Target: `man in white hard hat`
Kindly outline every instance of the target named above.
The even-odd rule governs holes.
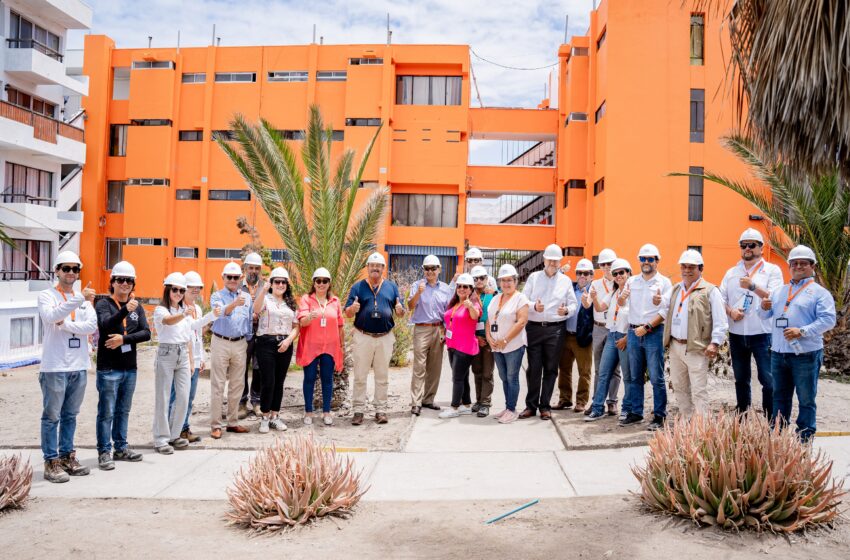
[[[114,461],[142,461],[142,454],[130,449],[127,439],[128,435],[129,416],[137,378],[137,344],[152,339],[144,309],[135,298],[136,271],[132,264],[126,261],[115,263],[111,271],[109,290],[111,297],[100,299],[95,306],[99,334],[97,351],[96,384],[98,395],[96,430],[98,457],[98,465],[101,470],[114,470]]]
[[[411,285],[407,302],[408,308],[412,311],[413,333],[413,362],[411,382],[411,414],[419,416],[423,407],[439,410],[434,400],[438,389],[441,372],[444,346],[443,341],[444,332],[443,315],[452,296],[451,288],[439,279],[441,268],[440,259],[434,255],[427,255],[423,262],[424,279],[418,280]]]
[[[470,247],[466,252],[464,256],[463,269],[463,273],[470,273],[475,266],[483,266],[483,253],[478,247]],[[487,287],[489,293],[495,293],[497,289],[497,283],[495,279],[488,274]],[[455,273],[450,283],[450,287],[454,293],[456,281],[460,273]]]
[[[588,297],[593,305],[593,319],[594,323],[592,348],[594,367],[594,374],[592,395],[595,395],[599,380],[602,355],[610,330],[606,327],[608,306],[614,282],[611,266],[617,258],[616,254],[612,249],[606,248],[598,254],[598,265],[604,276],[592,281]],[[617,409],[618,393],[621,380],[620,366],[616,365],[610,377],[607,401],[607,415],[612,416],[617,415]],[[585,412],[586,416],[590,414],[592,408],[588,407]]]
[[[818,261],[811,248],[799,244],[789,252],[788,257],[791,279],[790,283],[762,300],[759,315],[772,323],[771,371],[774,383],[773,420],[777,420],[784,428],[790,420],[794,393],[798,397],[799,410],[796,422],[796,431],[803,442],[808,442],[816,432],[816,404],[817,382],[823,359],[823,334],[836,325],[836,312],[834,300],[830,292],[815,281],[815,267]]]
[[[246,335],[252,331],[251,295],[240,289],[242,277],[242,268],[236,262],[229,262],[224,266],[222,274],[224,288],[212,294],[210,302],[211,306],[219,315],[212,325],[211,353],[211,395],[210,399],[211,435],[213,439],[221,439],[221,410],[224,391],[227,383],[227,432],[240,433],[247,433],[249,429],[238,424],[239,416],[239,401],[243,392],[247,350]]]
[[[741,260],[726,272],[719,288],[729,320],[729,344],[736,391],[737,411],[744,414],[752,404],[752,381],[751,360],[755,358],[758,378],[762,388],[762,408],[766,416],[772,417],[773,393],[773,380],[771,372],[771,323],[757,316],[762,300],[770,293],[776,293],[784,283],[781,268],[766,261],[762,256],[764,242],[761,232],[749,227],[739,237]]]
[[[385,260],[382,254],[376,252],[367,257],[367,278],[353,284],[345,308],[346,317],[355,317],[353,346],[354,376],[352,404],[353,414],[352,425],[362,425],[365,411],[367,379],[370,367],[374,372],[375,382],[374,395],[375,419],[378,424],[385,424],[388,420],[387,414],[388,372],[395,339],[392,330],[394,326],[393,313],[400,317],[404,315],[400,291],[395,283],[383,277],[386,266]]]
[[[658,272],[660,253],[654,244],[645,244],[640,248],[638,256],[641,273],[631,277],[618,298],[619,305],[629,304],[629,331],[627,341],[629,357],[629,379],[624,379],[626,386],[623,405],[630,412],[620,422],[621,427],[643,422],[645,373],[648,369],[653,395],[653,419],[648,427],[651,432],[662,428],[666,417],[667,395],[664,372],[663,328],[659,328],[667,315],[672,287],[670,280]]]
[[[80,464],[76,457],[74,442],[77,416],[85,393],[87,370],[90,366],[88,335],[97,331],[97,317],[92,304],[96,295],[90,281],[81,292],[75,291],[74,286],[78,280],[82,266],[79,256],[69,250],[57,254],[55,269],[57,285],[41,292],[38,298],[38,308],[43,328],[43,346],[39,378],[43,399],[43,412],[41,418],[41,445],[44,458],[44,479],[56,483],[67,482],[70,476],[89,475],[89,468]]]
[[[682,253],[679,262],[682,281],[673,288],[670,303],[664,325],[664,346],[669,349],[671,379],[680,413],[687,417],[694,413],[705,414],[709,412],[708,380],[709,363],[716,355],[725,338],[728,327],[723,300],[717,288],[702,278],[704,262],[701,254],[697,250],[689,249]]]
[[[551,400],[558,374],[558,368],[566,334],[565,325],[569,317],[574,316],[578,305],[570,279],[558,270],[563,256],[563,251],[558,244],[550,244],[543,252],[544,269],[530,274],[523,289],[523,293],[531,303],[528,312],[528,321],[525,327],[528,341],[527,350],[528,367],[526,371],[527,391],[524,410],[519,415],[520,419],[530,418],[540,412],[540,419],[551,420]]]
[[[559,400],[554,409],[561,410],[569,408],[573,401],[573,381],[572,377],[573,363],[577,365],[579,376],[576,388],[573,412],[583,412],[591,399],[590,388],[592,361],[592,347],[593,313],[588,295],[593,274],[593,263],[587,259],[580,259],[575,268],[576,281],[571,284],[571,291],[574,298],[578,303],[577,312],[570,314],[566,322],[566,338],[560,355],[558,380]]]
[[[240,401],[239,417],[243,418],[250,413],[259,419],[260,415],[260,407],[261,377],[259,370],[259,366],[255,356],[254,347],[254,335],[258,326],[258,316],[252,312],[251,331],[245,335],[247,344],[243,391]],[[261,256],[255,252],[249,252],[243,260],[243,282],[240,289],[248,294],[253,302],[256,298],[256,292],[259,285],[260,275],[263,263]],[[249,383],[249,371],[251,374]]]

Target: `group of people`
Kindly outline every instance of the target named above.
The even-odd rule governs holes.
[[[781,269],[762,258],[763,238],[757,230],[747,229],[740,237],[741,260],[727,272],[718,288],[703,279],[703,258],[697,250],[684,250],[678,262],[682,280],[674,285],[658,271],[661,255],[652,243],[640,247],[638,270],[607,248],[598,254],[601,277],[594,280],[594,263],[581,258],[572,281],[560,247],[552,244],[543,251],[543,270],[531,273],[521,291],[518,272],[512,264],[501,265],[495,279],[488,274],[479,248],[466,250],[463,272],[443,283],[439,258],[429,254],[422,263],[424,277],[412,284],[406,296],[386,275],[386,262],[380,252],[368,256],[366,277],[351,288],[345,303],[333,292],[330,271],[321,267],[314,272],[309,292],[296,299],[286,268],[273,268],[266,282],[260,275],[262,259],[253,252],[242,263],[228,262],[221,273],[224,287],[211,295],[208,314],[200,306],[204,283],[198,272],[170,273],[163,282],[163,294],[152,315],[157,339],[153,433],[155,451],[167,455],[200,439],[188,424],[200,371],[210,364],[210,437],[250,431],[238,422],[250,412],[258,416],[260,433],[287,429],[280,416],[284,382],[293,356],[303,370],[304,424],[313,424],[314,384],[320,379],[323,424],[332,425],[333,372],[344,368],[344,319],[353,318],[353,363],[352,426],[365,422],[368,372],[374,372],[374,421],[387,424],[388,373],[394,345],[395,319],[409,314],[414,331],[410,414],[420,415],[423,408],[437,410],[444,419],[468,415],[490,417],[495,368],[503,385],[504,409],[493,417],[504,424],[536,416],[549,421],[553,409],[584,412],[586,422],[617,415],[621,426],[643,423],[645,379],[651,382],[653,411],[648,430],[661,429],[667,416],[667,389],[664,373],[665,349],[670,359],[670,379],[681,415],[708,412],[708,365],[728,336],[739,412],[751,408],[751,358],[756,361],[764,411],[772,421],[788,424],[795,391],[800,405],[796,431],[805,442],[816,432],[815,399],[823,346],[822,335],[836,324],[833,296],[814,281],[816,257],[809,247],[797,246],[788,255],[790,282],[785,285]],[[43,353],[39,377],[43,398],[41,434],[45,479],[59,483],[90,472],[75,458],[74,435],[90,363],[88,337],[97,332],[97,465],[104,470],[114,469],[116,461],[141,461],[142,455],[128,447],[127,432],[137,373],[136,345],[152,338],[144,309],[135,296],[136,270],[125,260],[112,267],[108,297],[96,299],[90,283],[79,292],[74,289],[83,264],[76,254],[65,251],[56,256],[56,285],[39,294],[39,311],[44,326]],[[446,410],[435,404],[445,347],[452,370],[452,398]],[[520,367],[527,356],[526,393],[523,411],[518,412]],[[203,332],[211,329],[210,358],[205,357]],[[577,364],[578,380],[573,393],[573,364]],[[556,380],[559,391],[557,403],[551,406]],[[625,386],[619,412],[617,408],[620,385]]]

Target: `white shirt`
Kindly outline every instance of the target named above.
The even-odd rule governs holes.
[[[38,293],[38,308],[43,326],[42,360],[40,366],[40,372],[71,372],[87,370],[91,365],[88,336],[97,331],[97,317],[93,306],[78,292],[64,295],[54,287]],[[61,321],[61,325],[56,324]]]
[[[530,304],[528,298],[522,293],[517,291],[510,299],[506,301],[501,310],[499,310],[499,304],[504,294],[500,293],[496,294],[491,301],[488,307],[488,325],[497,324],[499,330],[495,333],[491,333],[491,338],[500,339],[504,338],[517,322],[517,313],[521,308]],[[509,353],[522,347],[527,345],[527,340],[525,328],[520,333],[507,343],[504,349],[498,350],[493,350],[494,352]]]
[[[601,295],[600,302],[607,303],[609,307],[606,313],[606,328],[610,331],[618,332],[623,334],[627,334],[629,326],[629,301],[627,300],[624,306],[618,306],[617,298],[620,294],[620,290],[614,292],[613,289],[610,293]]]
[[[720,346],[725,340],[728,327],[724,302],[717,288],[712,288],[709,295],[712,319],[711,342]],[[688,340],[688,307],[690,300],[690,293],[682,301],[681,297],[688,292],[681,282],[680,292],[676,296],[676,300],[669,303],[673,306],[673,313],[670,331],[672,337],[682,340]]]
[[[198,304],[194,304],[196,315],[200,320],[192,322],[191,337],[193,364],[193,368],[199,368],[204,359],[203,336],[203,328],[208,324],[214,321],[215,317],[212,312],[202,316],[203,311]],[[188,321],[188,318],[183,320]]]
[[[630,291],[629,312],[629,323],[636,325],[642,325],[650,322],[657,316],[666,317],[669,306],[669,302],[672,289],[672,285],[669,279],[657,272],[654,276],[646,281],[641,273],[631,277],[626,284]],[[662,300],[660,305],[653,304],[653,298],[661,289]]]
[[[173,308],[167,309],[162,306],[157,306],[154,311],[154,324],[157,335],[157,339],[160,344],[184,344],[190,342],[193,328],[193,322],[190,316],[187,316],[183,319],[175,324],[167,325],[163,323],[164,319],[172,315],[183,314],[183,308]]]
[[[760,317],[758,311],[761,305],[762,298],[747,289],[740,287],[740,278],[745,277],[751,274],[751,278],[757,287],[776,295],[784,284],[783,276],[781,268],[762,259],[763,265],[756,263],[750,267],[749,273],[742,261],[727,271],[719,287],[720,294],[725,304],[732,308],[743,309],[745,305],[745,299],[748,295],[752,298],[741,320],[737,321],[729,321],[729,332],[738,335],[753,335],[770,333],[772,328],[771,321]]]
[[[610,301],[610,295],[613,290],[613,280],[608,280],[604,278],[594,280],[591,284],[591,289],[596,291],[597,295],[597,299],[600,303]],[[607,311],[597,311],[594,306],[593,313],[594,321],[607,324],[607,317],[610,313]]]
[[[559,271],[551,277],[543,271],[537,271],[530,274],[522,292],[530,302],[528,317],[529,321],[540,322],[562,322],[576,313],[578,304],[571,280],[565,275]],[[567,315],[561,316],[557,311],[562,303],[567,307]],[[535,311],[535,305],[538,300],[542,301],[544,308],[543,312]]]
[[[296,320],[296,311],[292,309],[282,300],[279,304],[273,295],[269,294],[264,297],[258,323],[257,336],[270,335],[289,335],[293,328],[293,324]]]

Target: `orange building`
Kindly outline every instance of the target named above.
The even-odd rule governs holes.
[[[246,239],[238,234],[235,219],[243,215],[254,221],[276,261],[286,257],[280,238],[232,165],[211,138],[214,132],[226,132],[233,113],[267,119],[297,143],[311,103],[318,103],[334,132],[336,154],[349,147],[361,153],[380,122],[385,123],[360,187],[389,186],[392,201],[378,245],[394,268],[420,264],[424,254],[438,253],[448,274],[456,268],[467,246],[482,247],[488,266],[514,261],[524,274],[543,263],[539,253],[547,244],[558,243],[572,262],[608,247],[634,261],[639,245],[651,241],[662,250],[662,272],[677,277],[677,257],[687,246],[699,246],[706,258],[707,278],[717,282],[738,257],[737,235],[754,224],[753,207],[723,188],[666,174],[701,167],[740,177],[746,172],[716,141],[733,127],[733,107],[717,93],[724,73],[718,20],[681,8],[678,2],[603,2],[591,15],[589,33],[559,48],[557,110],[545,99],[536,109],[472,108],[469,48],[464,45],[324,45],[158,49],[117,49],[107,36],[86,36],[84,72],[90,79],[86,131],[87,152],[82,205],[85,215],[82,260],[101,264],[84,268],[83,279],[105,290],[111,265],[123,258],[141,270],[137,294],[153,298],[160,293],[162,279],[170,270],[198,270],[211,284],[228,258],[237,258]],[[470,165],[470,154],[479,143],[503,144],[501,165]]]

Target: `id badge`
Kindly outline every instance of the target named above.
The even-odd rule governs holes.
[[[751,307],[754,300],[753,296],[749,294],[748,294],[744,296],[742,308],[744,312],[748,311],[750,307]]]
[[[322,316],[320,322],[320,327],[326,327],[327,322],[325,316]]]
[[[492,325],[491,323],[490,331],[493,333],[497,333],[498,331],[498,324],[494,323]]]
[[[68,341],[69,347],[71,349],[77,349],[81,347],[81,341],[79,338],[75,337],[71,337]]]
[[[788,328],[789,323],[787,318],[785,317],[780,317],[775,320],[775,326],[778,328],[783,329]]]
[[[376,310],[371,312],[370,317],[373,319],[381,319],[381,313],[378,311]]]
[[[452,340],[452,331],[447,329],[445,332],[445,338],[450,340],[451,338]]]
[[[131,352],[132,348],[131,344],[123,344],[121,347],[121,352],[124,353]]]
[[[677,317],[673,319],[672,324],[674,326],[678,326],[682,323],[681,322],[680,318]]]

